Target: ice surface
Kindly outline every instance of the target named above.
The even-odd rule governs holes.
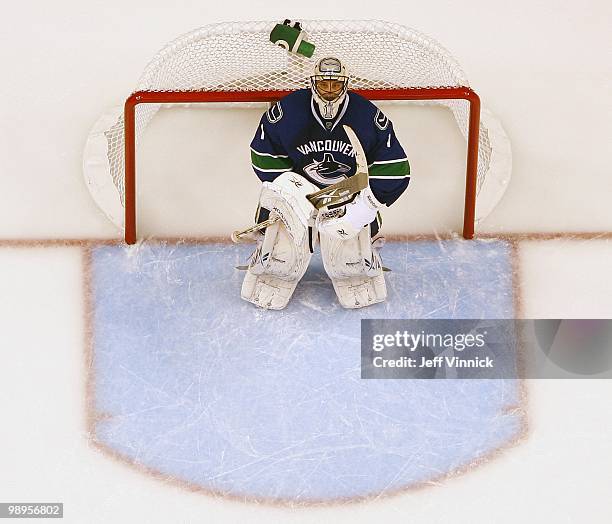
[[[393,492],[415,484],[437,480],[510,442],[521,430],[521,412],[513,409],[519,400],[517,381],[459,380],[449,381],[360,380],[360,318],[512,318],[512,287],[508,246],[504,241],[387,243],[383,252],[384,263],[394,271],[388,273],[389,301],[360,311],[341,309],[317,255],[287,309],[280,312],[261,310],[238,297],[244,273],[233,268],[247,260],[251,247],[222,244],[185,245],[163,244],[131,248],[103,247],[93,250],[95,393],[98,419],[96,437],[128,460],[148,466],[161,474],[212,491],[248,497],[297,501],[334,500]]]

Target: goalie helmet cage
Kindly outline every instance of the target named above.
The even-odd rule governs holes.
[[[317,47],[311,59],[291,53],[269,41],[269,33],[277,22],[239,22],[208,25],[180,37],[163,48],[147,66],[136,89],[126,101],[122,112],[112,112],[101,117],[89,134],[84,153],[84,173],[87,185],[94,199],[110,219],[124,231],[126,243],[136,243],[136,146],[150,120],[164,104],[273,102],[295,90],[309,87],[308,78],[317,60],[324,56],[336,56],[343,61],[350,76],[350,89],[371,100],[416,101],[441,105],[450,109],[467,143],[463,237],[472,239],[476,222],[486,216],[499,201],[509,182],[511,167],[510,144],[498,120],[484,109],[457,62],[439,43],[417,31],[390,22],[366,20],[362,21],[301,21],[307,39]]]

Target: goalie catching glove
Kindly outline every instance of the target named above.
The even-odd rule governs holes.
[[[353,201],[340,207],[319,213],[316,223],[317,229],[320,233],[341,240],[345,240],[355,238],[363,228],[375,220],[379,209],[385,206],[375,198],[369,186],[359,192]]]

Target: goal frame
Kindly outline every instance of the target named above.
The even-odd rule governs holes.
[[[129,96],[124,105],[125,191],[125,242],[131,245],[137,242],[136,169],[136,109],[139,104],[233,103],[276,102],[293,91],[287,90],[243,91],[201,91],[136,91]],[[433,100],[466,100],[469,104],[469,112],[467,142],[465,195],[464,204],[463,238],[468,239],[474,238],[480,120],[480,99],[474,90],[465,86],[456,87],[429,87],[363,90],[356,89],[352,91],[370,100],[422,101]]]

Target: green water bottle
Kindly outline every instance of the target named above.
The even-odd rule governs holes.
[[[303,40],[304,36],[300,23],[296,22],[292,25],[291,21],[287,19],[281,24],[276,25],[270,34],[270,41],[278,45],[291,52],[302,55],[308,58],[312,57],[314,52],[315,46],[309,42]]]

